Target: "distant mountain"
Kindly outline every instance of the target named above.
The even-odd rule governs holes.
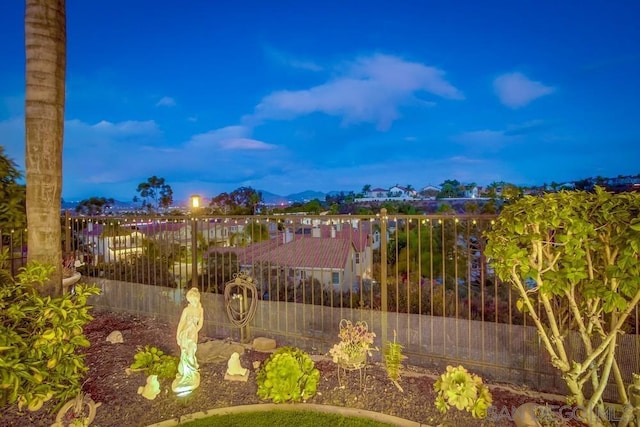
[[[278,195],[267,191],[261,190],[257,190],[262,193],[262,198],[265,204],[271,205],[275,205],[300,202],[303,203],[316,199],[323,201],[325,200],[326,194],[321,192],[309,190],[303,192],[295,193],[284,196]]]
[[[307,202],[318,198],[321,202],[325,200],[326,194],[318,191],[307,190],[307,191],[291,194],[285,197],[286,199],[292,202]]]
[[[115,200],[112,207],[114,211],[123,210],[130,210],[135,208],[136,204],[131,201],[123,201]],[[62,211],[66,210],[75,211],[76,206],[81,202],[79,201],[69,201],[63,200],[61,205]]]
[[[288,200],[286,197],[282,196],[262,190],[257,190],[262,193],[262,199],[264,203],[270,205],[274,205],[287,204]]]
[[[335,196],[341,193],[348,193],[348,191],[333,191],[326,193],[310,190],[291,194],[284,196],[273,193],[263,190],[256,190],[262,193],[263,202],[268,205],[278,205],[294,203],[305,203],[315,199],[324,202],[327,195]],[[133,210],[140,205],[130,201],[124,201],[116,200],[113,207],[113,211]],[[62,210],[67,210],[74,211],[80,201],[69,201],[63,200],[62,205]],[[174,200],[173,206],[177,206],[188,207],[191,201],[187,200]]]

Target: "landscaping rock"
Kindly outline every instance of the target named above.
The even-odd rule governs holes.
[[[258,337],[253,340],[252,347],[257,351],[266,352],[270,352],[276,349],[276,342],[274,339],[263,337]]]

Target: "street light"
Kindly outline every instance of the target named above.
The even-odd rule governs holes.
[[[191,205],[191,235],[192,257],[192,287],[198,288],[198,274],[197,261],[198,263],[197,254],[197,220],[195,216],[197,212],[200,207],[201,201],[201,197],[198,195],[193,195],[190,197]]]
[[[199,195],[193,195],[191,196],[190,197],[190,205],[193,213],[194,212],[200,208],[201,202],[201,196]]]

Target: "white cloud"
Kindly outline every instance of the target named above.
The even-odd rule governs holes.
[[[166,96],[160,99],[155,105],[157,107],[172,107],[176,105],[174,98]]]
[[[282,51],[269,46],[266,46],[264,49],[265,55],[271,60],[277,63],[285,66],[304,70],[317,72],[322,70],[323,68],[319,65],[309,60],[303,60],[295,57]]]
[[[159,129],[154,120],[144,121],[126,121],[115,123],[104,120],[92,125],[76,119],[65,121],[65,131],[78,132],[90,132],[104,136],[115,137],[126,137],[140,135],[145,135],[158,133]]]
[[[271,150],[276,148],[276,146],[250,138],[250,129],[243,126],[228,126],[223,128],[213,130],[202,134],[194,135],[186,145],[192,148],[205,149],[209,150],[213,149],[228,150],[243,150],[247,151],[258,150]]]
[[[104,120],[94,124],[87,123],[77,119],[65,121],[64,162],[65,181],[76,184],[80,182],[90,182],[94,184],[124,181],[140,172],[145,173],[147,169],[152,169],[152,165],[140,160],[144,158],[145,147],[158,144],[162,139],[162,133],[155,121],[134,121],[110,122]]]
[[[519,108],[525,106],[536,99],[554,92],[556,88],[544,85],[540,82],[531,80],[524,75],[518,72],[502,74],[493,81],[494,89],[501,103],[511,108]]]
[[[377,54],[372,56],[360,58],[342,67],[340,75],[334,79],[323,84],[304,90],[291,91],[287,90],[276,91],[265,97],[256,108],[254,119],[290,119],[316,112],[341,117],[344,124],[355,123],[376,123],[379,129],[387,129],[399,115],[398,108],[409,103],[422,103],[415,97],[419,93],[428,93],[445,99],[464,99],[463,94],[456,88],[444,79],[444,72],[438,69],[390,55]]]
[[[64,182],[73,183],[73,194],[101,195],[128,194],[133,198],[138,183],[142,182],[152,175],[166,177],[173,189],[185,187],[186,192],[191,182],[241,182],[252,179],[258,180],[276,170],[282,170],[284,162],[290,161],[287,152],[278,146],[252,138],[251,129],[241,126],[230,126],[195,135],[179,144],[168,144],[162,131],[154,121],[129,121],[115,122],[103,121],[93,124],[86,123],[79,120],[66,121],[64,152]]]

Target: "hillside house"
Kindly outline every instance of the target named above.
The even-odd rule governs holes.
[[[417,193],[414,189],[410,189],[406,187],[396,185],[396,186],[391,187],[388,191],[391,197],[398,198],[413,198],[417,197]]]
[[[363,282],[372,279],[373,246],[379,243],[379,233],[370,233],[367,227],[353,228],[350,223],[342,224],[325,223],[318,225],[301,224],[287,228],[277,236],[267,241],[258,242],[244,247],[230,248],[210,248],[205,257],[209,257],[214,253],[235,253],[241,269],[257,279],[262,275],[265,266],[284,278],[294,286],[298,286],[305,280],[318,280],[325,288],[344,292],[353,289],[359,289]]]
[[[133,229],[129,231],[122,228],[118,235],[103,235],[104,228],[102,224],[96,224],[89,222],[87,227],[81,230],[76,236],[79,242],[91,252],[92,256],[92,261],[95,265],[100,262],[111,262],[124,260],[133,255],[142,253],[143,249],[143,240],[144,236],[140,231]]]
[[[367,198],[372,198],[377,199],[389,197],[388,196],[389,189],[377,188],[376,188],[366,192],[364,196]]]
[[[441,190],[439,187],[431,185],[427,185],[420,190],[420,195],[427,198],[434,199],[437,197]]]

